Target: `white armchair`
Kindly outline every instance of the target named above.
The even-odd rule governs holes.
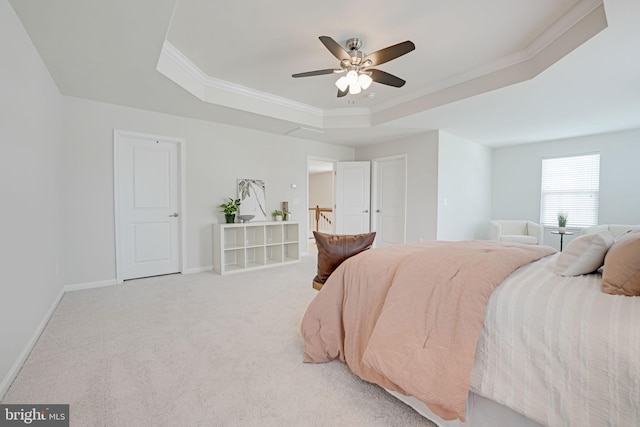
[[[523,220],[492,220],[490,223],[490,240],[507,241],[528,244],[539,245],[543,245],[543,228],[541,225],[531,221]]]

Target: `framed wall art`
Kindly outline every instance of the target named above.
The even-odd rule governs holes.
[[[242,201],[238,212],[242,215],[254,215],[254,220],[259,221],[265,221],[267,217],[265,195],[265,184],[263,180],[255,179],[238,179],[238,198]]]

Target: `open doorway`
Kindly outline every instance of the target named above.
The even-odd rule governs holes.
[[[317,231],[331,234],[335,233],[335,161],[331,160],[312,158],[308,158],[308,173],[308,227],[307,234],[310,254],[316,250],[315,243],[313,236],[313,231]]]

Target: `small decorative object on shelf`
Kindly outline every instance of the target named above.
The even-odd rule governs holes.
[[[557,217],[558,221],[558,225],[559,229],[558,228],[559,233],[565,233],[566,231],[566,227],[568,216],[568,214],[563,212],[559,212]]]
[[[284,213],[280,210],[277,209],[273,211],[272,216],[274,217],[275,221],[282,221]]]
[[[288,203],[287,201],[283,201],[282,204],[283,220],[286,221],[290,220],[290,213]]]
[[[234,199],[229,197],[227,202],[220,205],[219,206],[224,213],[225,217],[226,223],[235,223],[235,215],[241,203],[240,199]]]
[[[243,223],[247,223],[256,216],[254,215],[240,214],[239,216],[238,214],[238,219]]]

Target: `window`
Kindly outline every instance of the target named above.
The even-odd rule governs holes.
[[[599,185],[600,153],[574,156],[542,159],[541,212],[541,224],[545,226],[558,226],[558,214],[562,212],[568,214],[567,227],[586,227],[598,224]]]

